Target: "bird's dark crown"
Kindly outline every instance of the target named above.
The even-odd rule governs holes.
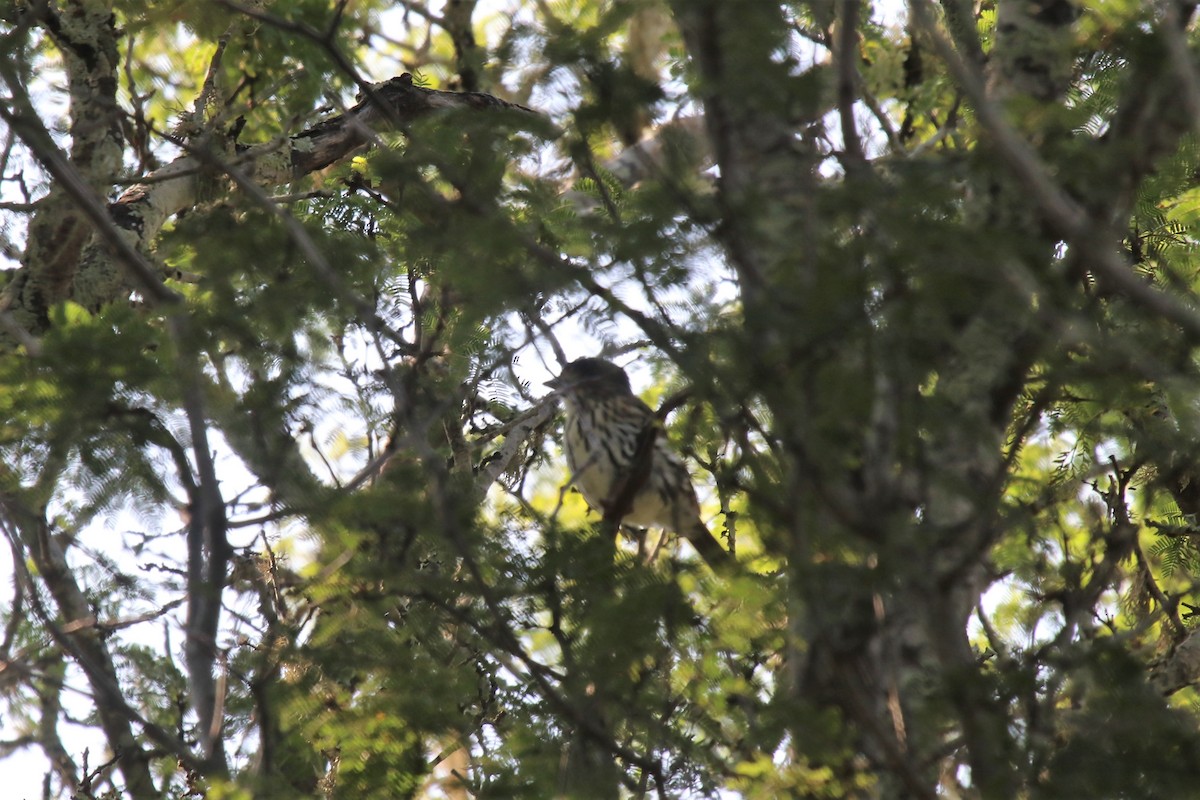
[[[555,388],[570,390],[576,388],[585,391],[607,391],[627,393],[632,392],[628,376],[622,368],[604,359],[595,357],[586,357],[574,361],[566,365],[559,376],[549,383]]]

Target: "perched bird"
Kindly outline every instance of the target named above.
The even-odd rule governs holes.
[[[566,411],[565,450],[573,482],[591,507],[611,519],[620,514],[620,522],[639,527],[657,527],[673,531],[689,541],[710,567],[727,566],[734,562],[733,556],[718,543],[703,522],[690,476],[680,457],[671,448],[653,411],[632,392],[628,377],[622,368],[601,358],[588,357],[567,364],[560,375],[546,383],[563,399]]]

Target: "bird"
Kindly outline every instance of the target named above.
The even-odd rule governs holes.
[[[712,569],[728,569],[735,561],[733,555],[721,545],[703,522],[691,477],[684,463],[662,433],[660,422],[650,407],[633,393],[628,376],[623,368],[601,357],[584,357],[568,363],[557,377],[545,383],[562,399],[565,411],[564,447],[572,481],[590,506],[609,519],[619,515],[622,523],[637,527],[654,527],[675,532],[689,542]]]

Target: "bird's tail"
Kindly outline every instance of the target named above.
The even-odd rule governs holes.
[[[732,553],[724,547],[702,522],[698,518],[694,524],[680,532],[682,536],[690,542],[697,552],[710,568],[718,572],[724,572],[733,569],[737,563]]]

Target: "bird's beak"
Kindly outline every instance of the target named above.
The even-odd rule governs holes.
[[[564,383],[560,375],[545,382],[544,385],[556,390],[562,388]]]

